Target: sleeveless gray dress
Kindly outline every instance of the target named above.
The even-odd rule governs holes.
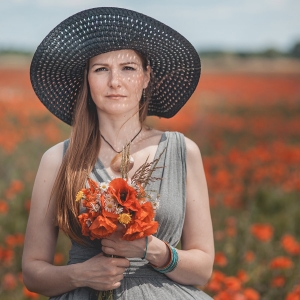
[[[158,166],[164,166],[164,168],[156,169],[153,173],[153,177],[158,177],[163,179],[149,183],[147,190],[155,191],[160,194],[160,204],[156,216],[159,226],[156,236],[160,239],[169,242],[172,246],[176,246],[180,240],[185,216],[186,196],[186,151],[184,137],[181,133],[175,132],[164,132],[161,138],[155,157],[157,159],[165,147],[166,149],[159,162]],[[162,299],[170,299],[187,300],[191,299],[208,300],[213,298],[192,286],[182,285],[175,282],[167,277],[167,276],[156,271],[149,265],[147,260],[137,259],[130,259],[130,266],[126,271],[120,287],[114,291],[113,298],[122,300],[145,299],[153,300]],[[88,248],[80,245],[72,241],[72,246],[70,251],[68,264],[73,264],[82,262],[100,253],[101,251],[101,241],[95,240],[92,247]],[[82,300],[84,299],[97,300],[98,292],[90,288],[79,288],[58,296],[49,298],[52,300]],[[108,181],[111,179],[100,160],[98,160],[90,176],[99,182]],[[68,146],[68,139],[64,144],[64,154]]]

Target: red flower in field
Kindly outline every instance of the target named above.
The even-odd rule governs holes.
[[[246,282],[248,281],[248,277],[247,273],[243,270],[239,270],[237,274],[237,278],[239,278],[242,282]]]
[[[60,265],[62,264],[64,260],[64,256],[60,253],[56,253],[54,257],[54,264],[56,265]]]
[[[205,286],[207,290],[217,293],[215,292],[218,292],[222,290],[222,283],[218,281],[212,279],[205,285],[207,286]]]
[[[1,200],[0,201],[0,214],[5,214],[7,213],[9,208],[7,203],[5,201]]]
[[[293,267],[293,263],[290,258],[282,256],[281,256],[274,258],[270,263],[270,268],[273,269],[288,269]]]
[[[273,236],[273,232],[274,230],[272,226],[268,224],[253,224],[250,229],[251,232],[254,237],[263,242],[267,242],[270,241]]]
[[[16,246],[18,246],[23,245],[24,241],[24,235],[19,233],[19,234],[12,235],[8,235],[5,239],[5,241],[7,245],[8,246],[12,248]]]
[[[277,288],[283,287],[286,281],[284,277],[282,276],[277,276],[273,278],[271,282],[271,286]]]
[[[221,292],[216,295],[215,294],[214,300],[232,300],[232,296],[231,293],[230,293],[227,291],[221,291]]]
[[[300,284],[299,284],[297,285],[296,285],[290,293],[288,293],[285,299],[286,300],[299,300],[300,298]]]
[[[224,231],[218,230],[214,232],[214,237],[216,241],[220,241],[224,239],[225,238],[225,234]]]
[[[300,245],[295,239],[292,235],[288,234],[286,234],[282,237],[281,242],[281,244],[285,251],[292,255],[299,255],[300,253]]]
[[[39,298],[39,294],[29,291],[24,285],[23,289],[23,293],[25,297],[33,299],[37,299]]]
[[[244,291],[244,295],[246,300],[259,300],[260,298],[260,294],[259,296],[258,292],[251,288],[246,288]]]
[[[220,271],[218,270],[214,270],[213,272],[210,280],[206,286],[207,289],[213,292],[217,292],[221,291],[223,287],[223,283],[226,276]]]
[[[249,263],[253,262],[255,259],[255,255],[253,251],[247,251],[244,256],[245,261]]]
[[[226,232],[227,236],[232,237],[236,236],[237,231],[236,226],[236,224],[237,222],[235,217],[228,217],[226,220]]]
[[[15,194],[19,193],[23,189],[24,185],[20,180],[13,180],[10,185],[8,189],[7,189],[5,193],[5,197],[8,199],[12,199],[13,198]]]
[[[214,263],[219,266],[222,267],[226,266],[228,262],[226,257],[222,252],[218,252],[215,254],[215,258]]]
[[[224,206],[231,208],[236,208],[238,207],[238,203],[237,199],[234,195],[230,194],[226,194],[228,195],[224,196],[223,202]]]
[[[245,300],[245,297],[241,292],[237,291],[233,291],[235,292],[228,290],[227,290],[219,292],[216,296],[215,294],[214,300]]]
[[[226,276],[221,271],[217,270],[215,270],[214,272],[213,270],[212,279],[220,282],[223,282]]]
[[[233,291],[240,291],[242,286],[241,280],[239,278],[232,276],[228,277],[226,277],[224,281],[224,283],[227,289]]]
[[[20,192],[23,188],[24,187],[23,183],[19,180],[13,180],[11,183],[10,189],[14,192],[16,193]]]
[[[6,273],[3,277],[2,282],[2,286],[4,290],[12,290],[16,287],[17,283],[16,276],[11,273]]]
[[[31,200],[27,200],[24,202],[24,206],[27,211],[30,211]]]
[[[12,249],[8,249],[2,248],[0,246],[0,262],[3,261],[6,265],[10,265],[12,263],[14,256],[14,251]]]

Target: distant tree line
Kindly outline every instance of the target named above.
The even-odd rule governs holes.
[[[213,50],[199,51],[199,55],[202,57],[218,57],[226,55],[231,55],[243,58],[259,57],[266,58],[277,58],[282,57],[299,58],[300,60],[300,41],[299,41],[288,51],[284,52],[274,48],[269,48],[265,50],[261,51],[231,51]]]
[[[274,58],[285,57],[296,58],[300,59],[300,40],[294,44],[294,46],[288,51],[284,52],[274,48],[269,48],[265,50],[261,51],[254,52],[248,51],[250,52],[244,51],[231,51],[215,50],[197,51],[201,57],[217,57],[227,55],[233,55],[242,58],[260,57],[267,58]],[[33,54],[33,52],[14,49],[3,49],[2,50],[0,46],[0,55],[19,55],[31,57]]]
[[[233,52],[219,50],[215,50],[199,51],[199,55],[202,57],[217,57],[227,55],[232,55],[237,56],[241,58],[262,57],[263,58],[274,58],[285,57],[296,58],[300,59],[300,41],[295,43],[293,47],[288,51],[284,52],[274,48],[270,48],[266,49],[267,50],[252,52],[254,51],[231,51]]]
[[[17,49],[7,49],[2,48],[2,50],[0,47],[0,55],[17,55],[26,56],[30,57],[33,56],[33,53],[30,51],[21,50]]]

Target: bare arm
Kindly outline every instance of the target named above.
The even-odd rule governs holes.
[[[214,259],[214,249],[213,234],[208,195],[207,186],[200,152],[198,146],[190,140],[186,138],[187,154],[187,200],[185,220],[182,235],[182,250],[178,250],[179,258],[179,263],[177,269],[167,275],[173,280],[183,284],[203,285],[207,283],[211,275]]]
[[[46,151],[41,161],[34,185],[31,202],[30,214],[26,231],[22,264],[24,282],[29,290],[48,296],[55,296],[69,291],[79,287],[88,286],[97,290],[107,290],[117,288],[120,284],[125,269],[129,264],[127,260],[107,258],[100,254],[83,263],[66,266],[54,266],[53,261],[58,233],[58,228],[54,225],[55,207],[55,197],[49,202],[51,191],[60,166],[62,161],[63,144],[61,143]]]
[[[205,285],[211,276],[214,258],[214,247],[212,226],[206,180],[203,167],[200,151],[196,144],[190,140],[186,138],[187,156],[187,195],[186,212],[182,235],[182,250],[178,250],[179,260],[177,268],[173,271],[165,275],[178,283],[190,285]],[[145,246],[145,239],[136,240],[131,242],[121,240],[121,235],[117,233],[107,239],[102,240],[103,251],[109,254],[114,254],[129,257],[143,257]],[[169,260],[169,251],[164,242],[153,236],[150,236],[148,250],[146,258],[149,262],[156,266],[164,266]]]

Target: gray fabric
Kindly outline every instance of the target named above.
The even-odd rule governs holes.
[[[160,225],[156,235],[159,239],[164,240],[174,246],[176,246],[180,239],[182,231],[185,214],[186,196],[186,151],[184,137],[182,134],[175,132],[165,132],[162,136],[155,157],[156,159],[166,146],[166,150],[162,156],[158,165],[164,167],[154,171],[153,176],[163,178],[159,181],[151,182],[148,186],[149,191],[155,191],[160,194],[160,205],[156,215],[156,219]],[[213,299],[203,292],[191,286],[182,285],[173,281],[163,274],[158,273],[149,265],[147,261],[139,258],[135,259],[130,259],[130,267],[126,270],[122,284],[118,289],[114,290],[114,299],[126,300],[139,299],[148,299],[152,300],[161,299],[176,299],[180,300],[197,299],[206,300]],[[69,260],[68,264],[78,263],[86,260],[101,252],[101,243],[95,240],[91,248],[84,247],[73,242],[69,255]],[[60,296],[49,298],[53,300],[97,299],[97,292],[88,288],[80,288]],[[99,181],[107,181],[111,179],[104,168],[103,164],[98,160],[90,176]],[[65,140],[64,147],[64,153],[67,148],[69,142]]]

